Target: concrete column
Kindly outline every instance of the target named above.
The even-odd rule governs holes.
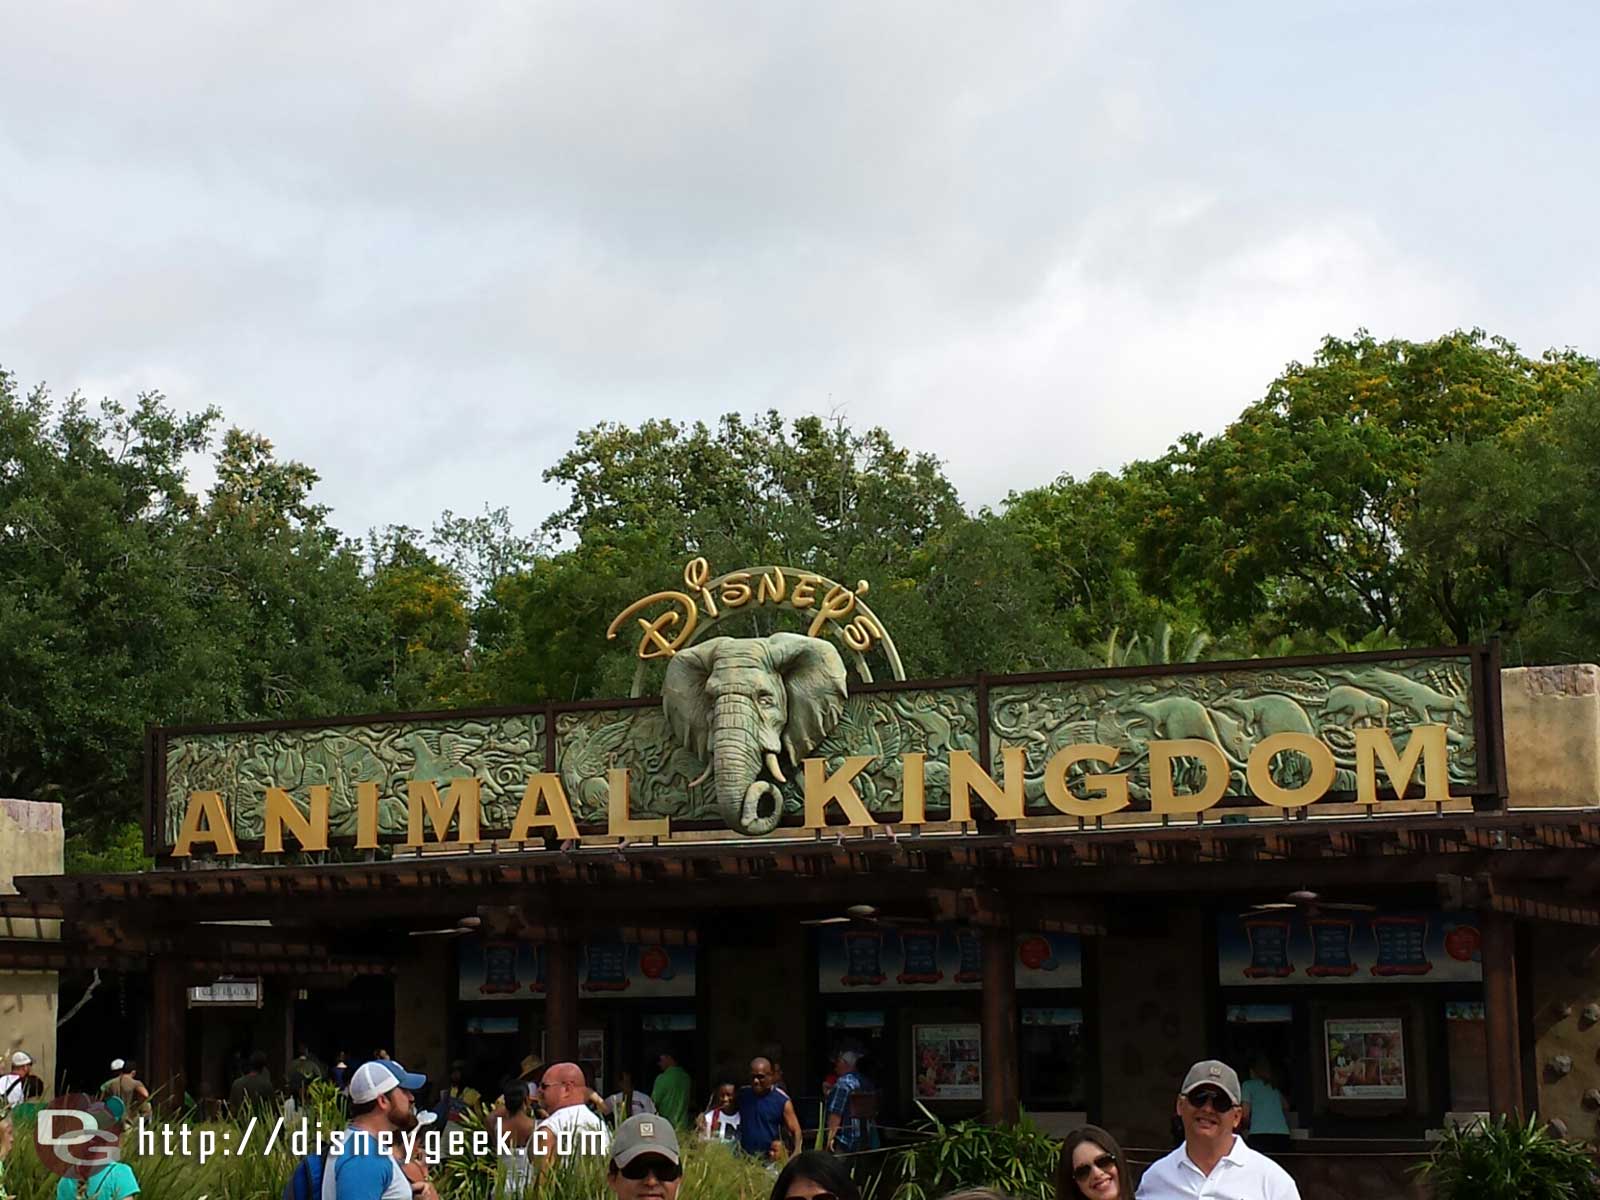
[[[1019,1087],[1017,1013],[1013,940],[1010,926],[983,930],[983,978],[981,1031],[984,1118],[991,1123],[1015,1124],[1019,1115]]]
[[[1524,1109],[1515,953],[1515,923],[1513,918],[1501,913],[1483,913],[1483,962],[1489,1096],[1491,1112],[1498,1114],[1518,1114]]]

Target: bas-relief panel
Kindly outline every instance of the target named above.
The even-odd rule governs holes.
[[[1136,807],[1149,805],[1148,740],[1199,738],[1219,747],[1230,766],[1229,796],[1248,796],[1244,769],[1252,747],[1267,736],[1283,732],[1306,733],[1324,740],[1333,752],[1337,770],[1331,792],[1355,791],[1355,730],[1360,727],[1388,727],[1402,749],[1411,725],[1444,724],[1449,745],[1451,783],[1465,788],[1477,782],[1477,745],[1471,697],[1471,662],[1466,656],[1333,665],[1247,669],[1153,677],[1101,678],[994,688],[990,694],[991,752],[998,764],[1002,747],[1021,746],[1025,751],[1026,793],[1030,809],[1048,810],[1042,781],[1046,763],[1059,750],[1071,744],[1102,743],[1123,751],[1111,773],[1127,773]],[[1271,772],[1278,784],[1291,788],[1304,782],[1309,765],[1299,754],[1278,755]],[[1181,790],[1197,787],[1199,767],[1180,759],[1174,775]],[[1072,768],[1071,780],[1108,769],[1093,763]]]
[[[165,834],[168,845],[178,838],[187,796],[194,791],[221,792],[241,841],[262,838],[266,788],[276,786],[287,790],[303,805],[312,786],[330,786],[330,836],[355,835],[355,785],[364,781],[379,783],[379,833],[405,832],[407,824],[406,780],[480,779],[484,829],[509,828],[530,774],[544,769],[544,714],[521,715],[247,732],[173,735],[166,744]]]
[[[557,766],[578,823],[604,823],[607,812],[607,769],[618,766],[630,770],[630,812],[637,817],[667,816],[684,821],[719,821],[712,776],[696,784],[708,765],[676,743],[663,711],[659,707],[620,709],[557,714]],[[835,771],[849,755],[876,755],[877,761],[855,778],[857,788],[870,811],[898,809],[903,752],[926,753],[926,786],[930,810],[948,805],[948,754],[952,749],[976,752],[978,745],[977,695],[972,687],[858,694],[849,698],[839,723],[812,753]],[[797,766],[782,789],[786,813],[802,813],[802,772]]]

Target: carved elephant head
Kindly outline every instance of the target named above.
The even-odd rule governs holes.
[[[717,637],[677,652],[667,667],[662,691],[664,710],[678,740],[713,768],[718,811],[729,827],[745,834],[765,834],[776,828],[782,814],[780,753],[796,766],[834,728],[842,714],[847,695],[845,664],[835,646],[819,638],[778,632],[765,638]]]

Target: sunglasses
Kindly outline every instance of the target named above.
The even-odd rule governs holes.
[[[807,1200],[840,1200],[834,1193],[824,1191],[824,1192],[813,1193]],[[791,1199],[786,1197],[786,1200]]]
[[[652,1173],[660,1182],[667,1183],[676,1181],[682,1173],[681,1166],[659,1157],[648,1156],[631,1161],[618,1169],[622,1176],[633,1181],[641,1181]]]
[[[1208,1103],[1215,1113],[1224,1114],[1232,1110],[1234,1103],[1232,1099],[1220,1090],[1209,1088],[1197,1088],[1184,1097],[1191,1106],[1196,1109],[1204,1108]]]
[[[1073,1168],[1072,1175],[1075,1181],[1081,1183],[1087,1180],[1095,1170],[1108,1174],[1115,1172],[1117,1168],[1117,1160],[1112,1154],[1105,1153],[1088,1162]]]

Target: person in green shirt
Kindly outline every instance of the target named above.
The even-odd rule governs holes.
[[[677,1062],[672,1052],[662,1052],[658,1057],[658,1067],[660,1071],[654,1082],[650,1098],[658,1114],[668,1119],[676,1127],[687,1127],[691,1086],[691,1077]]]

